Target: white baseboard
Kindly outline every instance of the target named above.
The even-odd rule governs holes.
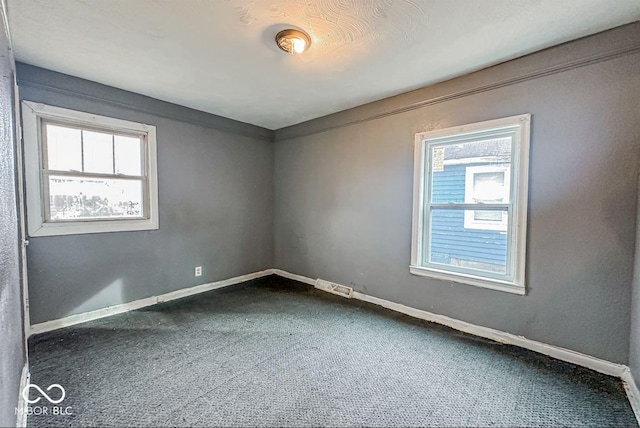
[[[23,428],[27,427],[27,408],[28,404],[23,395],[23,390],[26,388],[30,381],[30,375],[28,367],[28,362],[23,367],[21,375],[20,384],[18,393],[19,395],[17,409],[21,409],[22,411],[18,413],[16,423],[16,428]]]
[[[621,364],[614,363],[571,350],[547,344],[509,333],[494,329],[469,323],[442,315],[432,313],[374,297],[355,291],[351,297],[368,302],[417,318],[447,326],[457,330],[477,336],[493,340],[500,343],[513,345],[530,350],[597,371],[601,373],[621,378],[627,367]]]
[[[276,275],[286,278],[294,280],[314,286],[315,286],[316,282],[317,281],[310,278],[299,275],[294,274],[278,269],[273,269],[273,273]]]
[[[623,382],[627,395],[629,401],[639,424],[640,424],[640,391],[631,372],[631,370],[627,369],[622,377]]]
[[[67,317],[36,324],[30,326],[28,333],[29,336],[74,325],[146,307],[160,303],[182,298],[229,286],[270,275],[274,273],[273,268],[261,271],[228,279],[178,290],[164,294],[150,297],[79,314],[71,315]]]
[[[447,326],[460,331],[506,344],[514,345],[527,349],[600,372],[604,374],[622,378],[625,372],[629,370],[627,366],[611,362],[557,346],[547,344],[509,333],[498,330],[469,323],[442,315],[432,313],[354,291],[351,298],[369,302],[413,317]],[[274,269],[274,274],[299,281],[308,284],[315,284],[316,280],[277,269]]]

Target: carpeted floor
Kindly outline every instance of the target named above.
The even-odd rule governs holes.
[[[28,426],[434,426],[638,426],[619,380],[518,348],[484,340],[363,303],[334,296],[290,280],[268,277],[241,285],[40,335],[29,340],[31,382],[44,387],[57,383],[66,388],[67,398],[57,406],[71,407],[72,416],[29,416]]]

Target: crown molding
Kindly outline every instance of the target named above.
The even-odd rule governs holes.
[[[635,54],[640,53],[640,21],[594,35],[559,45],[477,71],[463,76],[363,105],[288,127],[275,130],[275,142],[293,139],[375,120],[469,96],[533,80],[591,65]]]

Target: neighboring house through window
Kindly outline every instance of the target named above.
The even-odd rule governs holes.
[[[508,118],[416,134],[415,154],[414,209],[411,272],[415,274],[459,282],[521,294],[524,294],[524,275],[528,174],[529,132],[530,115],[522,115]]]
[[[30,236],[40,236],[156,229],[158,225],[155,127],[147,125],[24,101],[22,105],[27,197],[28,232]]]

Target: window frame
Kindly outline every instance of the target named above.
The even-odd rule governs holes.
[[[154,230],[159,228],[158,201],[156,131],[155,126],[52,106],[30,101],[22,101],[22,118],[24,153],[28,235],[32,237],[128,231]],[[49,204],[45,171],[49,171],[44,151],[46,138],[44,128],[47,123],[79,129],[104,132],[119,135],[141,137],[141,160],[142,176],[134,177],[143,183],[143,200],[144,204],[142,217],[130,218],[56,220],[50,222],[48,210]],[[119,174],[88,173],[82,172],[73,175],[78,176],[119,179],[128,179],[129,175]]]
[[[416,275],[518,294],[526,295],[525,280],[526,236],[529,163],[530,129],[531,114],[523,114],[515,116],[424,132],[415,134],[414,155],[414,181],[411,256],[410,273]],[[477,204],[458,203],[438,204],[424,201],[431,193],[431,167],[430,148],[469,141],[480,138],[490,138],[508,134],[512,136],[512,155],[510,171],[511,184],[510,191],[510,200],[508,204],[494,204],[494,210],[504,205],[504,209],[508,209],[510,221],[507,230],[507,274],[481,273],[472,269],[458,268],[426,261],[425,254],[430,237],[430,227],[427,209],[477,209]]]

